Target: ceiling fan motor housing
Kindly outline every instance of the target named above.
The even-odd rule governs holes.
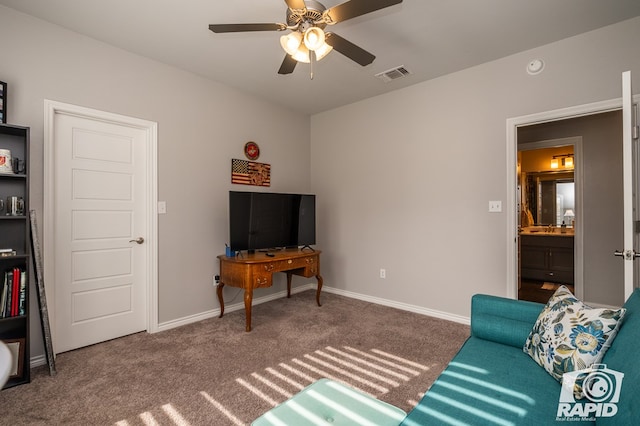
[[[305,0],[306,9],[302,10],[297,10],[287,9],[287,26],[299,26],[298,30],[302,32],[311,27],[316,26],[323,29],[327,26],[323,17],[326,7],[319,2],[314,0]]]

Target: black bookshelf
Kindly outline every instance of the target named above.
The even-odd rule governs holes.
[[[29,154],[29,128],[14,125],[0,124],[0,188],[1,209],[0,213],[0,306],[3,299],[5,304],[0,311],[0,340],[8,345],[15,358],[10,377],[4,388],[30,382],[29,291],[29,266],[31,259],[30,241],[28,164]],[[12,285],[11,300],[7,301],[7,285]]]

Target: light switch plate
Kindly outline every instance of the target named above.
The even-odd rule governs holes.
[[[502,212],[502,205],[501,201],[489,201],[489,212]]]
[[[166,202],[164,201],[159,201],[157,205],[157,208],[158,214],[166,214]]]

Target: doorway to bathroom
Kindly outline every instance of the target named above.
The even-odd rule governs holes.
[[[541,291],[535,300],[540,301],[552,293],[557,284],[569,284],[572,278],[576,295],[590,304],[605,306],[620,306],[624,301],[624,272],[620,260],[613,255],[623,244],[622,111],[618,108],[609,108],[599,112],[579,115],[575,114],[562,119],[518,126],[515,137],[518,151],[530,150],[544,153],[550,173],[544,176],[535,176],[534,182],[542,188],[555,188],[556,194],[537,193],[535,197],[539,204],[522,206],[516,202],[517,209],[541,207],[541,215],[533,218],[533,230],[548,231],[551,224],[554,230],[546,235],[564,235],[564,245],[559,240],[544,240],[546,244],[533,254],[529,253],[523,258],[521,248],[523,242],[532,243],[531,236],[516,235],[518,263],[516,275],[522,279],[521,271],[522,263],[526,267],[532,263],[545,264],[547,276],[537,275]],[[573,167],[576,208],[566,214],[568,209],[558,210],[558,183],[569,183],[569,174],[562,175],[561,171],[568,172],[568,167],[558,167],[555,172],[551,172],[551,161],[555,159],[566,164],[570,154],[569,145],[573,145]],[[521,215],[517,215],[515,229],[521,229],[530,222],[523,222]],[[568,244],[570,232],[573,232],[573,245]],[[553,154],[549,151],[537,151],[556,147]],[[572,259],[574,264],[571,272],[567,270]],[[564,142],[568,138],[577,138],[572,143]],[[563,234],[562,221],[567,225]],[[525,276],[529,277],[531,271],[525,271]],[[553,246],[546,245],[550,241],[554,241]],[[542,245],[542,240],[533,240]]]
[[[518,195],[517,200],[518,222],[518,299],[545,303],[560,285],[566,285],[571,291],[575,291],[575,283],[576,269],[581,270],[582,266],[576,264],[576,259],[581,259],[582,248],[581,244],[576,244],[576,219],[582,219],[581,199],[582,182],[580,178],[582,151],[582,137],[575,137],[538,141],[527,141],[524,135],[518,143],[517,160]]]

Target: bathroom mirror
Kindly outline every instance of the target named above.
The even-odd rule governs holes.
[[[533,225],[542,226],[561,226],[564,224],[569,227],[573,226],[575,215],[575,194],[574,175],[573,171],[563,171],[559,172],[533,172],[527,173],[524,198],[526,202],[525,208],[529,211],[533,220]]]

